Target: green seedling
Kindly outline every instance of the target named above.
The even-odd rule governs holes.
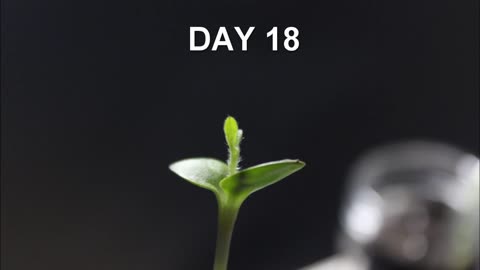
[[[179,161],[170,165],[170,170],[191,183],[198,186],[212,191],[216,196],[218,204],[218,230],[215,259],[214,264],[214,270],[226,270],[228,261],[231,238],[237,216],[240,208],[242,204],[248,196],[255,192],[279,181],[304,167],[305,163],[299,160],[291,160],[289,159],[265,163],[241,170],[239,169],[240,155],[240,145],[243,134],[242,130],[238,128],[237,121],[232,117],[227,117],[224,124],[224,131],[227,144],[228,144],[229,154],[227,163],[213,158],[192,158]]]

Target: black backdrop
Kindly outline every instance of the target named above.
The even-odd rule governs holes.
[[[245,132],[243,166],[284,158],[300,158],[309,163],[304,170],[284,181],[252,196],[243,207],[233,240],[231,270],[294,269],[332,254],[341,194],[348,168],[360,153],[379,144],[411,138],[429,139],[449,143],[478,155],[478,5],[477,1],[421,0],[391,1],[368,0],[312,1],[185,1],[128,1],[2,0],[2,270],[166,269],[173,270],[211,269],[216,229],[216,207],[213,195],[179,179],[166,169],[169,163],[185,157],[200,156],[227,157],[222,132],[222,120],[228,115],[236,116]],[[188,52],[188,26],[205,26],[215,33],[219,26],[256,26],[247,51]],[[272,26],[291,26],[300,28],[301,49],[293,53],[269,51],[270,41],[263,36]],[[232,35],[234,46],[239,49],[239,39]]]

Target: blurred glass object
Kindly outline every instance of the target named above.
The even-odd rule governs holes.
[[[405,142],[386,146],[373,150],[359,160],[350,174],[344,206],[342,212],[341,231],[339,239],[340,256],[344,260],[357,260],[350,268],[334,266],[330,261],[331,268],[325,263],[305,269],[311,270],[330,269],[413,269],[436,270],[455,270],[472,269],[473,263],[478,253],[479,237],[479,161],[477,157],[448,146],[441,144],[425,142]]]

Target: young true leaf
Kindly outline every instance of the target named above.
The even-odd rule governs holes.
[[[224,130],[225,136],[229,150],[229,157],[227,163],[228,163],[229,173],[231,175],[237,172],[238,168],[238,164],[240,160],[240,143],[243,135],[243,131],[238,128],[238,122],[232,117],[230,116],[225,119],[224,125]]]
[[[226,270],[227,266],[231,237],[237,216],[242,203],[250,194],[254,192],[279,181],[304,167],[305,163],[298,160],[283,160],[265,163],[239,171],[238,166],[240,159],[240,145],[243,134],[242,130],[238,128],[238,122],[232,117],[227,117],[224,123],[224,129],[225,137],[229,150],[229,155],[227,163],[209,158],[196,158],[181,160],[170,165],[170,169],[179,176],[196,185],[213,191],[216,195],[219,207],[219,211],[217,243],[214,266],[214,270]]]
[[[238,147],[238,124],[236,120],[232,117],[231,116],[227,117],[224,123],[224,131],[227,143],[229,147],[229,148],[233,148]]]

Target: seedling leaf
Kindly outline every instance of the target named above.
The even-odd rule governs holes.
[[[224,131],[229,150],[229,157],[227,162],[229,170],[229,175],[235,174],[238,170],[238,164],[240,160],[240,143],[242,139],[243,134],[242,130],[238,128],[238,124],[236,120],[232,117],[228,116],[224,123]]]
[[[184,179],[196,185],[210,190],[216,193],[219,191],[219,182],[223,179],[228,175],[228,169],[227,165],[223,162],[215,159],[209,158],[191,158],[178,161],[174,163],[169,166],[170,170],[172,171]]]
[[[252,193],[279,181],[301,169],[305,166],[305,163],[299,160],[290,160],[283,160],[265,163],[248,168],[226,178],[220,182],[221,188],[227,192],[235,196],[239,196],[245,198]]]
[[[232,117],[228,116],[225,121],[224,126],[224,131],[226,139],[228,145],[230,149],[238,147],[239,141],[239,137],[238,132],[239,134],[238,124],[236,120]]]

